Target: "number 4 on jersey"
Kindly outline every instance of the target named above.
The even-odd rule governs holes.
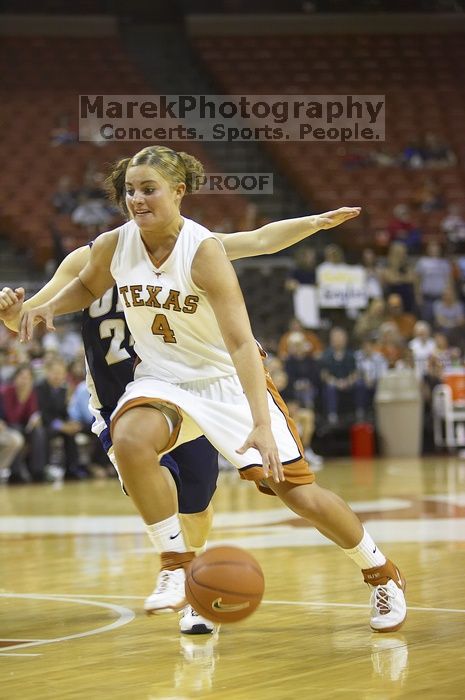
[[[165,343],[177,343],[174,332],[170,326],[167,319],[166,315],[162,314],[156,314],[151,328],[153,334],[162,336]]]

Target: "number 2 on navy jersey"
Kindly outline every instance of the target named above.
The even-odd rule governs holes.
[[[127,359],[131,357],[128,351],[123,347],[126,342],[126,335],[127,329],[124,319],[106,319],[101,322],[99,327],[99,331],[101,339],[111,338],[109,349],[105,356],[105,360],[109,366]]]

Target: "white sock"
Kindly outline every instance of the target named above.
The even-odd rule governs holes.
[[[201,555],[202,554],[206,551],[206,548],[207,546],[205,542],[204,544],[198,547],[192,546],[191,545],[190,549],[195,552],[197,556]]]
[[[361,541],[354,549],[346,549],[342,548],[342,551],[348,555],[361,569],[366,569],[381,566],[386,563],[386,558],[382,552],[378,548],[373,540],[366,530],[363,528],[364,533]]]
[[[160,522],[150,525],[146,525],[146,531],[155,549],[159,553],[168,551],[181,552],[186,552],[187,550],[178,515],[176,514]]]

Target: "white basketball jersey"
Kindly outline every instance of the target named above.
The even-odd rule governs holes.
[[[192,262],[200,244],[206,239],[215,237],[210,231],[193,221],[183,217],[184,223],[173,249],[169,256],[157,267],[147,253],[138,227],[132,220],[121,227],[110,270],[116,282],[129,329],[135,341],[134,349],[141,362],[137,367],[136,373],[138,377],[147,376],[177,384],[196,380],[230,375],[235,373],[234,365],[225,345],[212,308],[204,293],[194,283],[191,276]]]

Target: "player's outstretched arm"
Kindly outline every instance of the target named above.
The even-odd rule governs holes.
[[[49,301],[70,282],[77,277],[90,258],[90,246],[83,246],[68,254],[59,266],[50,281],[45,284],[43,288],[29,299],[24,302],[24,288],[18,288],[14,290],[5,286],[0,293],[0,318],[10,330],[18,331],[21,313],[41,305]]]
[[[229,352],[236,368],[240,381],[249,404],[253,420],[253,429],[244,443],[237,451],[243,453],[252,447],[258,449],[262,457],[265,476],[271,475],[277,483],[284,479],[283,471],[275,441],[271,429],[271,420],[268,405],[265,375],[258,348],[252,333],[246,308],[234,269],[216,241],[209,239],[201,244],[194,259],[192,270],[192,277],[196,285],[205,290]]]
[[[34,308],[27,310],[22,316],[20,324],[20,339],[23,341],[32,339],[33,328],[36,323],[44,322],[48,330],[54,330],[53,320],[55,316],[75,312],[88,307],[96,299],[101,297],[107,290],[113,286],[114,282],[110,272],[110,265],[116,246],[118,234],[116,230],[99,235],[92,248],[88,261],[77,277],[76,277],[48,301]]]
[[[272,222],[252,231],[240,232],[228,234],[220,233],[215,234],[223,243],[229,260],[275,253],[299,242],[319,231],[333,228],[357,217],[361,211],[361,207],[343,207],[336,210],[314,215]]]
[[[42,289],[24,303],[24,308],[33,308],[48,302],[73,280],[78,277],[80,273],[85,267],[90,258],[91,252],[91,248],[87,245],[76,249],[67,255],[58,267],[50,281],[46,283]]]

